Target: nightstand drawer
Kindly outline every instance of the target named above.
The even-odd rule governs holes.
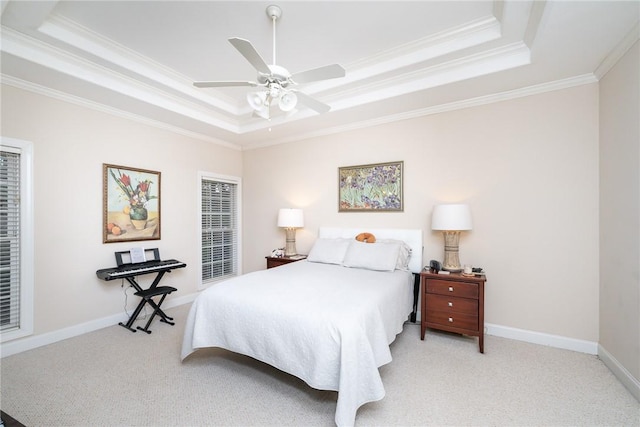
[[[429,293],[444,295],[450,295],[460,297],[478,299],[478,288],[477,284],[452,281],[433,279],[427,280],[426,292]]]
[[[478,318],[477,314],[470,314],[454,312],[440,311],[427,311],[426,319],[427,325],[432,324],[443,325],[441,326],[478,331]]]
[[[300,261],[306,259],[306,255],[298,255],[293,258],[289,257],[265,257],[267,261],[267,269],[276,267],[284,265],[290,263]]]
[[[267,261],[267,268],[272,268],[287,264],[291,262],[292,261],[280,258],[268,258]]]
[[[477,316],[478,310],[478,301],[475,299],[463,298],[431,294],[426,295],[426,307],[428,312],[433,310],[438,311],[452,312],[465,313]]]

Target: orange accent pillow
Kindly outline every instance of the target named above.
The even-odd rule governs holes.
[[[375,243],[376,239],[374,235],[370,233],[361,233],[355,237],[356,240],[361,242],[370,243]]]

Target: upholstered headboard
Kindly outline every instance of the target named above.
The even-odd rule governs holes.
[[[409,269],[414,273],[420,273],[422,269],[423,243],[422,229],[388,229],[356,228],[347,228],[319,227],[319,238],[354,238],[359,234],[365,232],[371,233],[378,239],[395,239],[404,241],[412,248],[412,254],[409,263]]]

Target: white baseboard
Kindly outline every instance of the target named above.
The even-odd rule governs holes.
[[[5,357],[42,346],[114,325],[123,320],[123,315],[119,313],[99,319],[48,333],[24,338],[0,344],[0,357]],[[566,349],[594,355],[598,355],[598,343],[536,332],[492,324],[485,324],[485,334],[558,348]],[[171,308],[192,302],[199,293],[195,293],[168,300],[162,307]],[[417,317],[418,324],[421,314],[418,310]]]
[[[605,349],[599,344],[598,347],[598,355],[605,365],[630,392],[640,403],[640,382],[623,366]]]
[[[526,330],[493,324],[485,323],[485,334],[505,338],[521,341],[558,348],[570,350],[594,355],[598,355],[598,343],[565,337]],[[421,314],[420,309],[417,313],[417,323],[420,324]]]
[[[582,340],[561,336],[520,329],[498,325],[485,323],[485,334],[516,340],[537,344],[584,353],[598,355],[598,343],[590,341]]]
[[[97,330],[115,325],[127,319],[121,312],[113,315],[54,331],[46,333],[22,338],[0,344],[0,358],[9,356],[50,344]],[[167,309],[192,302],[199,293],[194,293],[183,296],[166,300],[162,307]]]

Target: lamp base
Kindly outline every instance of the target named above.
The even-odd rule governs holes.
[[[460,264],[459,257],[459,241],[460,231],[443,231],[445,243],[444,250],[445,248],[445,254],[443,265],[443,269],[447,271],[454,272],[461,272],[463,269]]]
[[[285,256],[288,257],[292,256],[297,255],[296,245],[295,241],[295,237],[296,229],[294,228],[285,228],[286,234]]]

